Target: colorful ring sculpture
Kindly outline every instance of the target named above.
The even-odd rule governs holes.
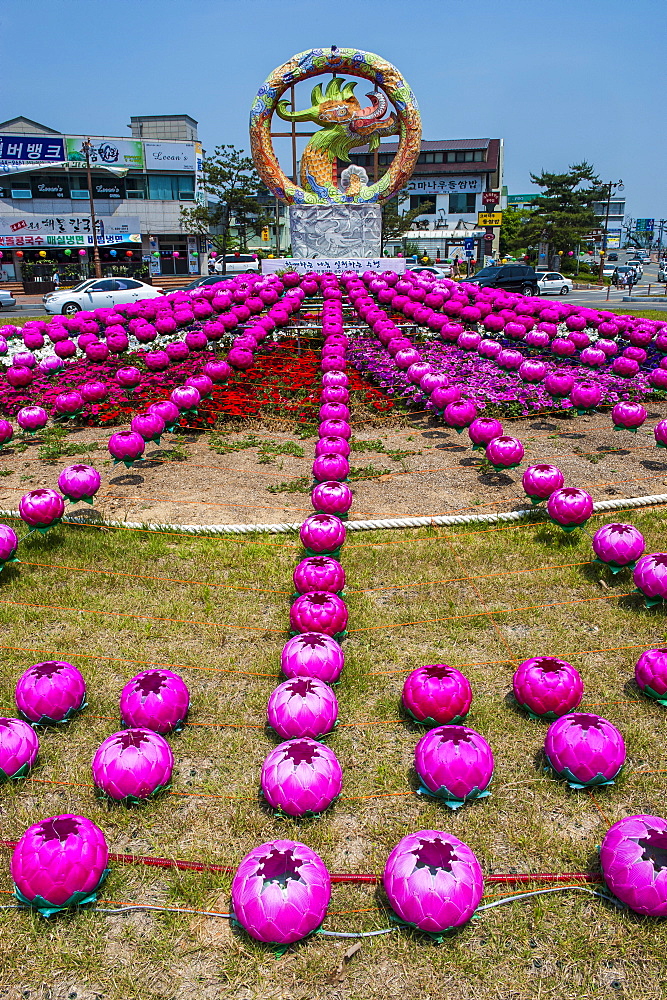
[[[352,48],[332,48],[312,49],[298,54],[272,72],[257,93],[250,114],[251,151],[258,173],[273,195],[288,204],[385,203],[406,185],[420,152],[421,121],[416,99],[410,87],[393,65],[375,54]],[[296,185],[283,172],[274,153],[271,137],[271,122],[274,112],[287,121],[308,121],[323,127],[309,142],[301,158],[301,186]],[[344,190],[336,185],[336,159],[349,160],[348,152],[356,146],[378,147],[381,135],[399,135],[398,151],[388,171],[373,184],[367,184],[366,172],[354,166],[345,171]],[[288,111],[289,102],[280,99],[287,89],[312,77],[333,72],[333,77],[324,91],[319,83],[312,91],[310,109]],[[369,95],[370,107],[362,108],[353,92],[356,84],[342,81],[338,72],[370,81],[377,89]],[[396,112],[384,118],[389,98]]]

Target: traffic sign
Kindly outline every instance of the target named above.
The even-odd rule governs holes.
[[[484,234],[484,240],[489,241],[493,241],[494,237],[493,233],[488,233],[488,232]]]
[[[635,227],[636,231],[641,231],[645,232],[654,230],[655,219],[646,219],[637,219]]]
[[[491,227],[502,225],[502,212],[478,212],[478,226]]]
[[[471,237],[469,237],[464,239],[463,243],[465,252],[469,252],[468,251],[472,252],[474,248],[474,239]]]
[[[495,205],[499,203],[500,199],[500,193],[492,191],[486,191],[482,193],[482,204],[487,205]]]
[[[463,252],[465,253],[465,257],[469,259],[473,258],[473,250],[469,250],[467,249]]]

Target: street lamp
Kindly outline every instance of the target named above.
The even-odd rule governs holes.
[[[606,255],[608,234],[608,222],[610,210],[610,204],[612,195],[612,191],[624,191],[624,186],[621,179],[617,182],[609,182],[605,186],[607,189],[607,195],[604,230],[602,251],[600,255],[599,280],[602,281],[603,273],[604,259]]]
[[[89,137],[82,143],[81,149],[85,152],[86,159],[87,179],[93,239],[93,260],[96,279],[102,277],[102,272],[97,237],[96,222],[92,184],[90,162],[90,153],[93,148],[91,140]]]

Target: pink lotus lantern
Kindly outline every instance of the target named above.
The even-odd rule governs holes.
[[[23,388],[30,384],[34,379],[34,373],[28,368],[20,366],[11,366],[6,372],[5,377],[7,382],[11,387],[16,389]]]
[[[644,423],[648,415],[647,411],[640,403],[624,402],[623,401],[616,404],[611,411],[611,415],[614,426],[614,430],[629,430],[636,433],[637,429]]]
[[[281,743],[267,755],[262,765],[261,778],[262,791],[267,801],[275,811],[292,816],[315,816],[325,811],[340,794],[342,787],[342,769],[334,752],[324,744],[309,738],[304,738]]]
[[[152,404],[148,408],[148,413],[154,413],[158,415],[163,419],[165,426],[168,431],[172,431],[178,421],[180,416],[180,412],[177,406],[169,400],[165,400],[160,402]]]
[[[430,401],[437,412],[444,411],[447,405],[461,398],[461,391],[459,387],[454,385],[447,385],[443,386],[439,386],[432,390],[430,397]]]
[[[580,415],[592,412],[599,403],[602,397],[602,391],[598,383],[582,381],[574,384],[569,394],[569,398],[579,414]]]
[[[344,655],[340,644],[329,635],[319,632],[306,632],[290,638],[283,648],[281,656],[281,670],[286,677],[314,677],[331,684],[336,682],[340,676],[344,665]]]
[[[349,443],[345,438],[333,436],[329,436],[324,438],[318,438],[315,444],[315,456],[317,457],[328,454],[336,454],[348,458],[351,449]]]
[[[92,775],[95,788],[117,802],[138,803],[154,796],[169,786],[173,770],[174,758],[170,745],[161,735],[149,729],[129,728],[108,737],[95,752],[92,763]]]
[[[637,589],[644,595],[646,607],[658,604],[667,599],[667,553],[653,553],[641,557],[638,562],[633,572],[633,579]]]
[[[640,690],[649,697],[667,706],[667,649],[663,648],[648,649],[640,655],[635,666],[635,680]]]
[[[197,389],[192,386],[186,386],[184,385],[173,390],[170,395],[171,402],[175,404],[180,411],[191,412],[196,412],[198,404],[201,402],[201,395]]]
[[[487,445],[485,454],[486,458],[497,471],[518,466],[524,457],[524,448],[520,440],[507,435],[502,435],[495,438]]]
[[[16,562],[20,561],[16,557],[16,553],[18,546],[18,537],[12,528],[4,524],[0,524],[0,572],[6,563]]]
[[[548,464],[537,464],[526,469],[522,478],[522,484],[524,491],[534,505],[550,497],[554,492],[562,487],[564,483],[564,475],[558,467]]]
[[[592,546],[596,556],[595,561],[609,565],[612,572],[616,573],[625,568],[634,569],[636,562],[644,552],[645,544],[643,535],[632,525],[617,523],[605,524],[597,530],[592,540]]]
[[[330,420],[338,420],[349,421],[350,413],[349,409],[344,403],[326,402],[320,406],[319,413],[319,421]]]
[[[346,529],[340,518],[330,514],[319,513],[309,516],[303,523],[300,530],[300,539],[309,555],[333,554],[337,552],[345,541]]]
[[[231,893],[234,918],[256,940],[282,946],[286,946],[311,934],[318,929],[325,917],[331,894],[330,876],[320,857],[306,846],[297,842],[285,840],[276,840],[255,848],[243,858],[233,879]]]
[[[109,393],[107,387],[103,382],[97,381],[91,381],[80,386],[80,393],[84,402],[93,403],[97,403],[105,399]]]
[[[447,426],[454,428],[459,434],[474,421],[477,415],[477,410],[475,406],[471,401],[462,399],[453,401],[445,407],[443,417]]]
[[[577,708],[583,696],[584,689],[583,682],[577,670],[570,664],[565,661],[551,657],[541,656],[529,659],[520,664],[513,677],[513,690],[516,701],[522,708],[526,709],[532,718],[555,719]]]
[[[68,417],[74,417],[83,409],[84,401],[80,393],[76,391],[70,391],[57,394],[54,403],[54,410],[59,416]]]
[[[574,378],[567,373],[555,371],[548,374],[544,381],[544,389],[555,398],[568,396],[571,391],[574,384]]]
[[[92,504],[94,496],[100,488],[101,482],[100,474],[94,467],[83,464],[75,464],[62,470],[58,479],[58,487],[62,493],[70,502],[75,503],[83,501]]]
[[[383,876],[383,883],[391,907],[405,924],[436,937],[453,928],[463,925],[472,917],[483,895],[483,878],[481,868],[473,851],[464,843],[449,833],[432,830],[422,830],[402,838],[388,857]]]
[[[0,418],[0,448],[5,444],[9,443],[13,437],[13,428],[10,422]]]
[[[489,795],[487,789],[493,773],[494,759],[490,746],[484,738],[471,728],[464,726],[448,725],[432,729],[419,740],[415,750],[415,768],[422,784],[419,792],[442,799],[453,809],[460,807],[465,801]]]
[[[95,901],[97,891],[107,876],[108,848],[102,831],[90,819],[74,814],[63,814],[43,820],[29,827],[21,837],[12,855],[10,869],[15,885],[15,893],[20,903],[38,910],[45,916],[50,916],[69,907],[87,904]]]
[[[268,723],[283,740],[287,740],[307,737],[317,739],[332,731],[336,724],[338,716],[338,702],[331,688],[321,680],[310,677],[298,677],[287,680],[274,689],[268,701],[267,712]]]
[[[314,487],[311,493],[311,501],[316,512],[331,515],[336,515],[340,518],[346,517],[353,501],[352,491],[346,483],[328,481],[320,483]]]
[[[572,788],[578,789],[612,783],[625,763],[626,751],[622,735],[614,725],[602,717],[593,714],[576,712],[562,716],[550,725],[546,735],[544,749],[548,762],[558,777],[566,779]]]
[[[120,698],[120,714],[123,725],[141,729],[145,728],[161,734],[182,728],[188,714],[190,699],[188,688],[180,676],[166,669],[161,668],[143,671],[131,679],[122,690]]]
[[[538,383],[544,380],[548,372],[548,368],[543,362],[536,360],[528,359],[519,366],[518,373],[520,378],[524,381],[530,383]]]
[[[17,415],[17,422],[23,431],[33,434],[45,427],[48,421],[48,416],[46,410],[39,406],[27,406],[20,409]]]
[[[347,387],[349,384],[349,377],[344,372],[338,371],[331,371],[322,375],[322,385],[326,387],[337,386]]]
[[[342,481],[346,479],[349,473],[349,462],[343,455],[334,453],[326,453],[316,457],[313,463],[312,469],[314,478],[317,482],[336,481]]]
[[[145,449],[145,442],[141,435],[133,431],[112,433],[108,443],[108,448],[109,452],[114,459],[114,465],[124,463],[127,468],[131,467],[135,461],[141,460]]]
[[[322,632],[331,636],[338,637],[344,635],[348,619],[348,611],[345,602],[335,594],[323,591],[317,591],[301,595],[294,602],[290,610],[290,626],[293,631],[298,633],[311,632]]]
[[[120,368],[116,371],[115,378],[116,382],[122,387],[130,391],[135,389],[141,384],[142,376],[140,370],[132,366]]]
[[[436,726],[452,723],[459,723],[465,718],[472,700],[472,689],[469,681],[459,670],[446,664],[435,664],[418,667],[409,674],[404,684],[402,696],[402,703],[406,710],[417,722],[430,726]]]
[[[340,562],[328,556],[313,556],[302,560],[296,567],[293,574],[294,587],[298,595],[313,591],[324,591],[341,594],[345,584],[345,574]]]
[[[661,817],[643,814],[623,818],[612,826],[603,837],[600,849],[600,864],[606,885],[616,897],[637,913],[654,917],[667,917],[667,865],[665,861],[667,849],[667,820]]]
[[[147,352],[144,356],[144,363],[149,371],[163,371],[170,367],[171,363],[168,354],[164,351],[155,351],[151,352]]]
[[[7,780],[16,779],[27,775],[34,764],[39,750],[39,740],[32,726],[23,720],[11,718],[0,718],[0,782]]]
[[[320,438],[330,436],[337,436],[345,438],[347,441],[351,436],[351,429],[348,422],[340,419],[328,419],[323,421],[319,424],[318,435]]]
[[[19,514],[22,520],[30,526],[31,530],[36,530],[43,534],[51,527],[59,522],[64,512],[64,500],[56,491],[48,489],[38,489],[29,492],[22,497],[19,503]]]
[[[33,724],[55,724],[67,721],[76,712],[85,707],[86,686],[83,676],[75,666],[63,661],[45,661],[29,667],[21,676],[16,686],[15,695],[17,707],[26,720]]]
[[[138,414],[131,420],[131,431],[140,435],[144,441],[151,441],[159,445],[162,433],[165,431],[165,422],[161,416],[155,412],[148,412],[143,414]]]
[[[203,368],[203,372],[215,383],[220,383],[228,380],[232,373],[232,367],[223,361],[215,359],[206,363]]]
[[[484,448],[495,438],[503,435],[503,428],[501,422],[494,418],[478,417],[469,425],[468,430],[469,437],[473,444],[473,450],[480,450]]]
[[[333,403],[348,403],[349,399],[349,391],[345,388],[341,386],[332,386],[330,387],[323,387],[320,393],[320,399],[322,402]]]
[[[586,491],[572,487],[566,487],[553,492],[547,502],[547,511],[550,518],[566,531],[571,531],[585,523],[593,513],[593,499]]]
[[[625,356],[621,356],[614,359],[611,368],[613,374],[625,378],[631,378],[638,374],[640,367],[638,362],[631,358]]]

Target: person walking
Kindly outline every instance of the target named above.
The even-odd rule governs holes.
[[[60,284],[60,277],[57,269],[52,276],[52,282],[54,286],[54,290],[58,291]]]
[[[629,293],[631,296],[633,287],[637,282],[637,272],[632,266],[627,273],[626,279]]]

